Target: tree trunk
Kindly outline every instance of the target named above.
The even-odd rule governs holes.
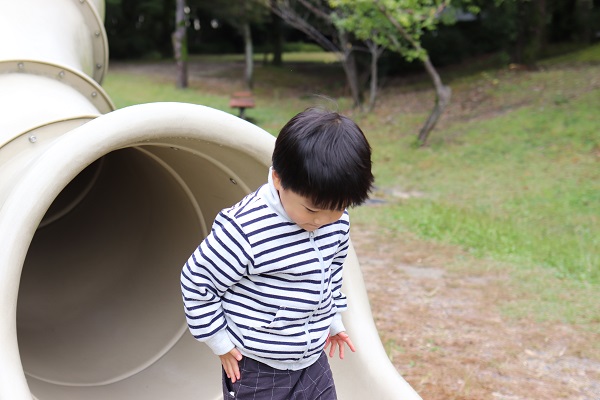
[[[451,94],[451,88],[443,84],[439,75],[428,57],[426,57],[423,62],[428,73],[433,81],[436,93],[436,98],[434,107],[426,122],[420,131],[418,137],[418,142],[420,146],[424,146],[427,142],[430,133],[434,128],[445,109],[450,102]]]
[[[371,51],[371,72],[370,87],[370,91],[368,109],[371,112],[374,108],[377,96],[378,84],[378,56],[373,54]]]
[[[243,25],[244,46],[245,50],[245,72],[244,77],[247,88],[251,90],[253,87],[253,71],[254,67],[253,58],[253,46],[251,34],[250,25],[247,21]]]
[[[377,98],[378,92],[378,60],[383,51],[384,48],[379,46],[371,40],[368,40],[365,42],[368,48],[371,57],[370,74],[370,91],[369,98],[368,111],[370,112],[374,109]]]
[[[176,88],[184,88],[188,87],[187,55],[186,16],[185,14],[186,0],[176,0],[175,26],[175,30],[172,36],[173,47],[177,70],[176,81]]]
[[[423,62],[426,70],[433,82],[436,93],[436,98],[434,107],[426,122],[420,131],[417,139],[420,146],[424,146],[427,142],[430,133],[434,128],[445,109],[450,102],[451,94],[451,88],[443,84],[441,79],[430,59],[426,51],[421,59]],[[419,42],[416,42],[407,32],[398,21],[389,14],[386,8],[379,4],[380,10],[384,14],[405,40],[406,40],[417,50],[424,51]]]
[[[353,101],[355,107],[362,108],[362,95],[360,87],[358,74],[351,44],[346,33],[336,28],[332,22],[329,14],[312,6],[309,2],[299,0],[307,9],[311,13],[325,22],[336,31],[331,34],[337,36],[339,43],[336,43],[320,29],[310,24],[305,16],[301,16],[288,4],[283,2],[273,1],[269,3],[271,10],[279,16],[287,23],[291,26],[301,31],[311,38],[325,50],[335,53],[341,63],[346,76]]]
[[[533,39],[532,48],[534,52],[533,61],[535,64],[537,61],[546,50],[547,40],[546,41],[547,11],[547,4],[546,0],[535,0],[533,4],[535,8],[534,11],[535,18],[534,16]]]
[[[527,65],[529,67],[534,67],[541,54],[545,44],[546,22],[546,0],[534,0],[530,2],[517,2],[517,26],[518,24],[515,52],[515,62],[521,64]]]
[[[340,46],[343,52],[342,66],[346,76],[353,101],[354,107],[362,108],[362,94],[360,89],[359,78],[352,46],[348,39],[348,35],[344,32],[337,31],[340,42]]]
[[[273,55],[272,64],[275,66],[282,66],[283,64],[282,58],[283,48],[283,34],[282,30],[283,28],[282,19],[275,13],[271,11],[271,16],[273,29],[272,34],[272,45]],[[277,0],[270,0],[275,1]]]
[[[575,9],[576,17],[575,15],[576,25],[576,37],[579,42],[586,44],[590,44],[592,37],[592,19],[594,4],[593,0],[577,0]]]

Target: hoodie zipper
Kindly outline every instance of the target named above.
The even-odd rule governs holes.
[[[310,348],[311,340],[309,329],[309,323],[312,318],[314,314],[321,306],[323,299],[324,295],[325,283],[325,267],[322,255],[319,249],[314,240],[315,232],[311,231],[309,234],[309,241],[316,253],[318,258],[321,272],[321,282],[320,289],[319,300],[317,305],[313,311],[308,317],[305,323],[304,329],[305,327],[306,341],[307,343],[305,351],[303,354],[302,358],[304,358],[308,352]]]

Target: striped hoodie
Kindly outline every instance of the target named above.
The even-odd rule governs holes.
[[[347,308],[346,298],[341,291],[342,281],[342,266],[349,247],[349,220],[347,210],[340,219],[313,232],[306,231],[291,221],[284,210],[269,173],[269,182],[231,207],[223,210],[217,215],[210,233],[189,258],[182,270],[181,284],[185,313],[190,332],[198,340],[207,344],[215,354],[222,355],[237,347],[241,354],[281,370],[298,370],[309,366],[317,360],[324,347],[327,337],[345,330],[339,313]]]

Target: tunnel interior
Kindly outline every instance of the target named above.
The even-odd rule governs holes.
[[[236,202],[266,177],[266,168],[240,153],[219,146],[203,153],[178,146],[148,145],[113,151],[94,161],[65,186],[47,211],[33,238],[22,270],[17,309],[17,331],[22,363],[33,395],[41,399],[87,398],[128,398],[133,391],[138,395],[145,390],[149,399],[168,396],[198,394],[198,388],[203,388],[207,398],[217,398],[221,388],[210,389],[218,380],[218,358],[207,352],[207,347],[196,342],[187,331],[179,286],[179,274],[184,263],[205,235],[218,211]],[[235,172],[235,164],[246,165],[243,171]]]

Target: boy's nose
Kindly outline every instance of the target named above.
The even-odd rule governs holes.
[[[323,214],[320,214],[313,219],[313,223],[314,225],[318,225],[319,227],[335,221],[332,216]]]

